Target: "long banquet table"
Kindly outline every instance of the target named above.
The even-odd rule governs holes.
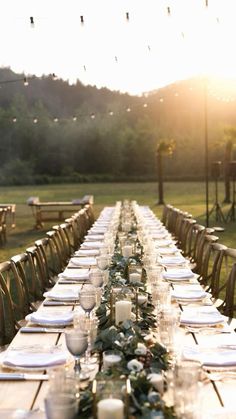
[[[48,381],[4,381],[0,382],[0,418],[8,418],[6,410],[9,410],[8,414],[15,409],[22,409],[26,411],[34,411],[37,418],[44,418],[44,399],[48,389]],[[227,417],[226,413],[228,409],[234,409],[234,416],[228,416],[231,418],[236,417],[236,400],[235,396],[236,382],[234,377],[217,381],[205,380],[202,384],[202,390],[201,405],[199,419],[204,419],[213,417],[213,412],[222,409],[222,416],[216,417]],[[221,345],[226,344],[235,345],[236,351],[236,335],[231,324],[231,326],[226,327],[225,333],[219,333],[218,329],[214,334],[214,328],[209,334],[205,333],[196,333],[187,330],[183,327],[179,327],[178,339],[179,345],[184,346],[202,345],[211,346],[212,344]],[[9,349],[32,345],[61,345],[66,348],[64,334],[62,333],[23,333],[19,331],[10,344]],[[72,303],[67,306],[46,306],[43,301],[38,310],[43,313],[51,313],[55,310],[62,312],[70,312],[71,310],[78,309],[78,306]],[[68,282],[67,284],[57,282],[54,289],[73,289],[79,285]],[[12,370],[0,367],[0,373]],[[70,269],[73,269],[73,264],[69,263]],[[198,284],[197,277],[193,282]],[[89,240],[89,236],[84,240]],[[184,311],[185,306],[181,307]],[[3,353],[0,358],[2,361]]]

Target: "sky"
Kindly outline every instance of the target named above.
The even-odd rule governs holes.
[[[235,21],[236,11],[236,0],[86,0],[0,0],[0,67],[10,67],[16,72],[39,76],[53,73],[73,84],[78,79],[83,83],[134,94],[140,94],[192,76],[201,75],[223,76],[229,78],[236,77],[236,56],[235,51],[236,29]],[[32,16],[34,25],[29,22]],[[81,23],[81,15],[84,23]]]

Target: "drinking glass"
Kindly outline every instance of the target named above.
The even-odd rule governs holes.
[[[103,274],[101,270],[99,269],[92,269],[89,274],[89,277],[92,284],[95,288],[100,287],[102,287],[104,280]]]
[[[90,314],[96,304],[96,295],[95,288],[94,287],[90,288],[82,288],[79,294],[79,301],[81,306],[85,312],[88,318],[89,316],[90,318]]]
[[[56,394],[56,393],[49,394],[45,397],[44,401],[46,417],[48,419],[75,419],[78,409],[78,403],[76,399],[73,394],[60,392]]]
[[[91,364],[93,364],[97,362],[97,357],[95,356],[91,356],[91,351],[95,342],[97,335],[98,323],[98,319],[96,318],[89,318],[87,317],[83,314],[78,314],[74,319],[74,327],[88,334],[88,346],[84,357],[80,361],[84,364],[82,365],[87,367],[85,368],[92,371],[95,367]]]
[[[175,365],[174,374],[174,399],[175,409],[177,416],[186,419],[195,419],[196,417],[199,389],[199,381],[201,368],[201,364],[197,361],[182,360]]]
[[[65,335],[65,339],[67,348],[69,351],[74,357],[75,363],[74,368],[76,372],[78,372],[81,380],[85,380],[89,378],[89,374],[84,373],[81,369],[80,360],[81,356],[86,352],[88,345],[88,334],[76,328],[71,329],[73,330],[66,330]]]

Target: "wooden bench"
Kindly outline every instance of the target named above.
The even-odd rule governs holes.
[[[39,197],[31,197],[27,200],[27,204],[32,208],[32,211],[36,221],[35,228],[39,229],[43,227],[43,222],[46,221],[56,221],[54,220],[63,221],[66,217],[66,213],[71,213],[76,212],[75,206],[83,207],[88,204],[93,206],[94,200],[93,195],[84,195],[81,199],[77,199],[70,201],[43,202],[40,202]]]
[[[15,216],[16,204],[1,204],[0,202],[0,209],[6,209],[7,211],[7,216],[8,218],[8,214],[11,221],[11,227],[14,228],[15,228],[16,224],[15,223]]]

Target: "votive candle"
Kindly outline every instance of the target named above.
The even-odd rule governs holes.
[[[108,398],[109,399],[104,399],[99,401],[97,405],[97,415],[98,419],[123,419],[124,417],[124,404],[122,400],[118,399]]]

